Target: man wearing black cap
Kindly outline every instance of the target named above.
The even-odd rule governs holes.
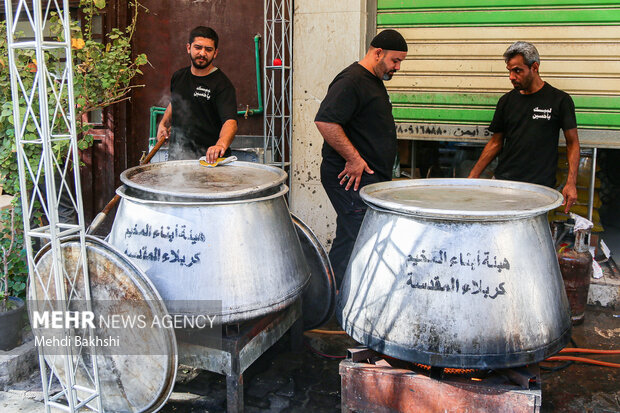
[[[337,224],[336,235],[329,254],[338,287],[340,285],[367,207],[359,196],[358,188],[369,184],[391,180],[392,169],[397,152],[396,128],[392,114],[392,105],[382,80],[390,80],[406,56],[408,48],[405,39],[396,30],[384,30],[373,39],[365,57],[341,71],[331,83],[315,118],[315,123],[324,139],[322,151],[321,178],[322,184],[337,214]]]

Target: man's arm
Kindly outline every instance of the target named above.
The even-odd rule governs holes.
[[[565,129],[564,134],[566,142],[568,164],[569,168],[567,180],[562,191],[564,197],[565,213],[568,213],[570,209],[577,199],[577,191],[576,186],[580,155],[580,150],[577,127],[572,129],[566,130]]]
[[[344,170],[337,177],[341,179],[340,184],[342,185],[346,182],[345,190],[349,190],[352,185],[354,190],[358,190],[363,172],[374,174],[374,171],[370,168],[346,135],[343,129],[339,124],[319,121],[315,121],[316,126],[326,142],[344,158],[346,162]]]
[[[219,138],[215,145],[208,148],[206,154],[206,160],[208,163],[212,163],[216,161],[219,157],[223,156],[225,152],[228,148],[232,142],[234,138],[238,128],[236,119],[229,119],[225,121],[220,130]]]
[[[166,109],[162,118],[159,124],[157,132],[157,140],[159,141],[168,139],[170,134],[171,119],[172,111],[171,104],[169,104]]]
[[[468,178],[478,178],[486,168],[499,153],[503,146],[503,133],[499,132],[495,132],[492,136],[488,143],[485,146],[481,155],[479,159],[470,172]]]

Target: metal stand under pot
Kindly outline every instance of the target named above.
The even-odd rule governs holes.
[[[533,413],[539,413],[542,405],[542,378],[538,364],[534,364],[519,368],[491,370],[459,369],[447,369],[438,376],[434,375],[433,367],[410,363],[384,356],[364,347],[348,349],[348,357],[340,363],[342,412],[381,412],[428,413],[450,411]]]
[[[204,345],[200,331],[176,330],[178,343],[179,363],[185,365],[224,375],[226,379],[227,413],[242,412],[244,408],[244,387],[243,374],[246,369],[283,336],[286,332],[290,330],[293,351],[301,351],[303,347],[303,321],[301,317],[301,300],[297,300],[288,308],[272,314],[238,324],[226,325],[222,326],[222,339],[221,348],[213,348]]]

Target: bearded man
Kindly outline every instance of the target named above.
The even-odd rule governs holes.
[[[205,156],[208,163],[215,162],[218,157],[228,156],[231,152],[229,148],[237,131],[237,109],[235,89],[228,77],[212,63],[218,54],[218,35],[211,27],[199,26],[190,31],[189,40],[186,46],[192,64],[175,72],[171,80],[171,101],[167,108],[159,125],[157,135],[158,140],[169,140],[169,160],[194,159]]]
[[[315,118],[315,123],[324,140],[322,149],[321,182],[337,214],[336,233],[329,255],[338,288],[342,283],[345,271],[367,207],[359,195],[358,189],[369,184],[392,180],[392,170],[397,152],[396,127],[392,113],[392,106],[384,82],[389,80],[400,68],[401,63],[406,57],[408,49],[407,42],[397,30],[386,29],[373,38],[365,56],[340,72],[331,83]]]
[[[569,95],[542,80],[539,73],[540,59],[537,49],[530,43],[520,41],[511,45],[503,55],[509,72],[509,78],[515,89],[502,96],[498,102],[494,116],[489,128],[493,134],[470,173],[468,178],[478,178],[491,161],[498,155],[498,165],[494,172],[494,176],[499,179],[522,181],[555,188],[558,153],[559,130],[562,129],[565,136],[569,168],[568,177],[562,191],[566,214],[577,199],[576,184],[580,153],[574,102]]]

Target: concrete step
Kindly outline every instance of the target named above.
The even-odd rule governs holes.
[[[588,294],[588,304],[615,309],[620,309],[620,274],[617,267],[607,262],[601,264],[601,268],[603,269],[603,277],[596,279],[592,278]]]

